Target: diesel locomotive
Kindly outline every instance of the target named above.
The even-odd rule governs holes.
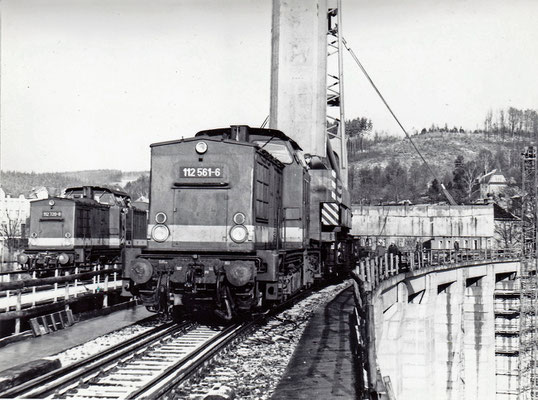
[[[351,219],[349,196],[342,186],[332,157],[325,159],[305,155],[297,143],[278,130],[251,128],[247,126],[233,126],[229,128],[201,131],[194,137],[151,145],[150,203],[147,247],[140,256],[125,263],[124,288],[140,298],[149,310],[157,312],[183,311],[198,313],[209,310],[228,320],[239,314],[252,312],[259,308],[281,301],[318,280],[348,271],[353,262],[353,244],[349,234]]]
[[[145,211],[131,207],[129,196],[124,192],[96,186],[68,187],[63,197],[54,197],[31,202],[28,247],[25,251],[18,256],[18,261],[24,269],[44,269],[56,267],[85,266],[120,262],[124,251],[128,249],[140,249],[147,245],[147,216]]]

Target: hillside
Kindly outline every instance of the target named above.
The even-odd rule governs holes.
[[[28,173],[12,171],[2,171],[0,178],[0,187],[8,194],[15,197],[21,195],[28,197],[33,190],[42,187],[46,187],[51,194],[58,194],[67,187],[86,185],[104,186],[121,189],[130,189],[133,193],[128,192],[134,198],[147,194],[147,190],[144,190],[144,184],[147,184],[149,173],[148,171],[135,171],[123,172],[119,170],[108,170],[92,170],[69,172],[43,173]]]
[[[529,136],[519,136],[506,140],[481,133],[439,132],[426,132],[412,136],[414,142],[436,175],[436,181],[407,138],[386,137],[369,140],[365,152],[349,152],[350,163],[349,180],[353,203],[373,204],[390,203],[408,200],[414,203],[446,201],[440,189],[440,183],[444,184],[458,203],[471,203],[480,199],[480,193],[477,179],[485,173],[494,169],[503,174],[507,181],[511,183],[511,190],[516,190],[517,183],[521,180],[520,161],[521,154],[525,146],[531,144]],[[504,197],[512,195],[507,192]],[[347,148],[358,148],[352,145]],[[458,166],[454,163],[458,158]]]
[[[482,150],[488,150],[494,155],[499,152],[503,153],[506,157],[510,156],[519,156],[525,145],[529,145],[529,141],[518,138],[513,141],[501,141],[496,138],[486,137],[482,134],[472,133],[435,132],[419,134],[412,136],[413,141],[435,172],[442,177],[447,173],[451,173],[454,167],[454,161],[458,155],[462,155],[465,160],[474,160]],[[350,154],[350,163],[357,168],[371,168],[377,166],[384,168],[392,161],[396,161],[401,165],[408,168],[415,162],[422,163],[421,159],[407,138],[388,138],[371,145],[365,152]]]

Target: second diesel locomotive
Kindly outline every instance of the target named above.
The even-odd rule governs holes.
[[[120,262],[124,249],[140,249],[147,245],[147,219],[146,212],[131,206],[129,196],[123,192],[95,186],[67,188],[64,196],[32,201],[30,208],[30,218],[28,248],[18,256],[18,260],[24,269],[43,269],[56,267],[83,266],[90,266],[98,263],[103,264]]]
[[[241,313],[250,313],[258,307],[282,300],[320,279],[349,269],[352,263],[352,245],[348,234],[351,220],[346,192],[342,193],[340,181],[330,161],[315,157],[304,156],[299,145],[279,130],[251,128],[247,126],[233,126],[229,128],[201,131],[193,138],[153,144],[151,148],[151,177],[148,245],[140,257],[126,263],[124,274],[124,287],[142,300],[149,310],[160,312],[183,310],[190,312],[213,310],[221,317],[228,320]]]

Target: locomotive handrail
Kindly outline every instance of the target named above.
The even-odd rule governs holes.
[[[97,271],[92,271],[58,277],[36,278],[11,282],[4,282],[0,283],[0,291],[21,289],[29,287],[35,287],[53,284],[56,283],[62,283],[74,281],[78,279],[85,279],[107,274],[120,273],[123,271],[118,268],[111,268],[109,269],[104,269]]]

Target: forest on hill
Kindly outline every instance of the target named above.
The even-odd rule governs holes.
[[[505,199],[494,199],[509,206],[507,198],[517,193],[521,180],[521,154],[526,146],[535,145],[538,132],[538,113],[533,110],[521,110],[510,108],[496,112],[489,111],[484,120],[484,128],[471,131],[462,128],[434,125],[413,133],[411,138],[429,165],[425,165],[407,138],[400,136],[382,136],[374,132],[371,122],[365,118],[357,118],[346,122],[346,132],[348,137],[349,183],[353,203],[372,204],[398,203],[407,200],[414,204],[446,201],[439,186],[443,184],[458,203],[465,204],[476,202],[480,196],[478,181],[480,177],[495,169],[505,177],[508,183],[508,187],[504,194]]]
[[[65,188],[85,185],[102,186],[123,190],[129,194],[135,200],[142,196],[148,198],[149,188],[149,171],[135,171],[123,172],[119,170],[93,170],[70,172],[38,173],[32,172],[31,173],[12,171],[1,171],[0,187],[8,194],[16,198],[21,194],[28,198],[34,190],[44,187],[47,189],[50,195],[60,195]]]

